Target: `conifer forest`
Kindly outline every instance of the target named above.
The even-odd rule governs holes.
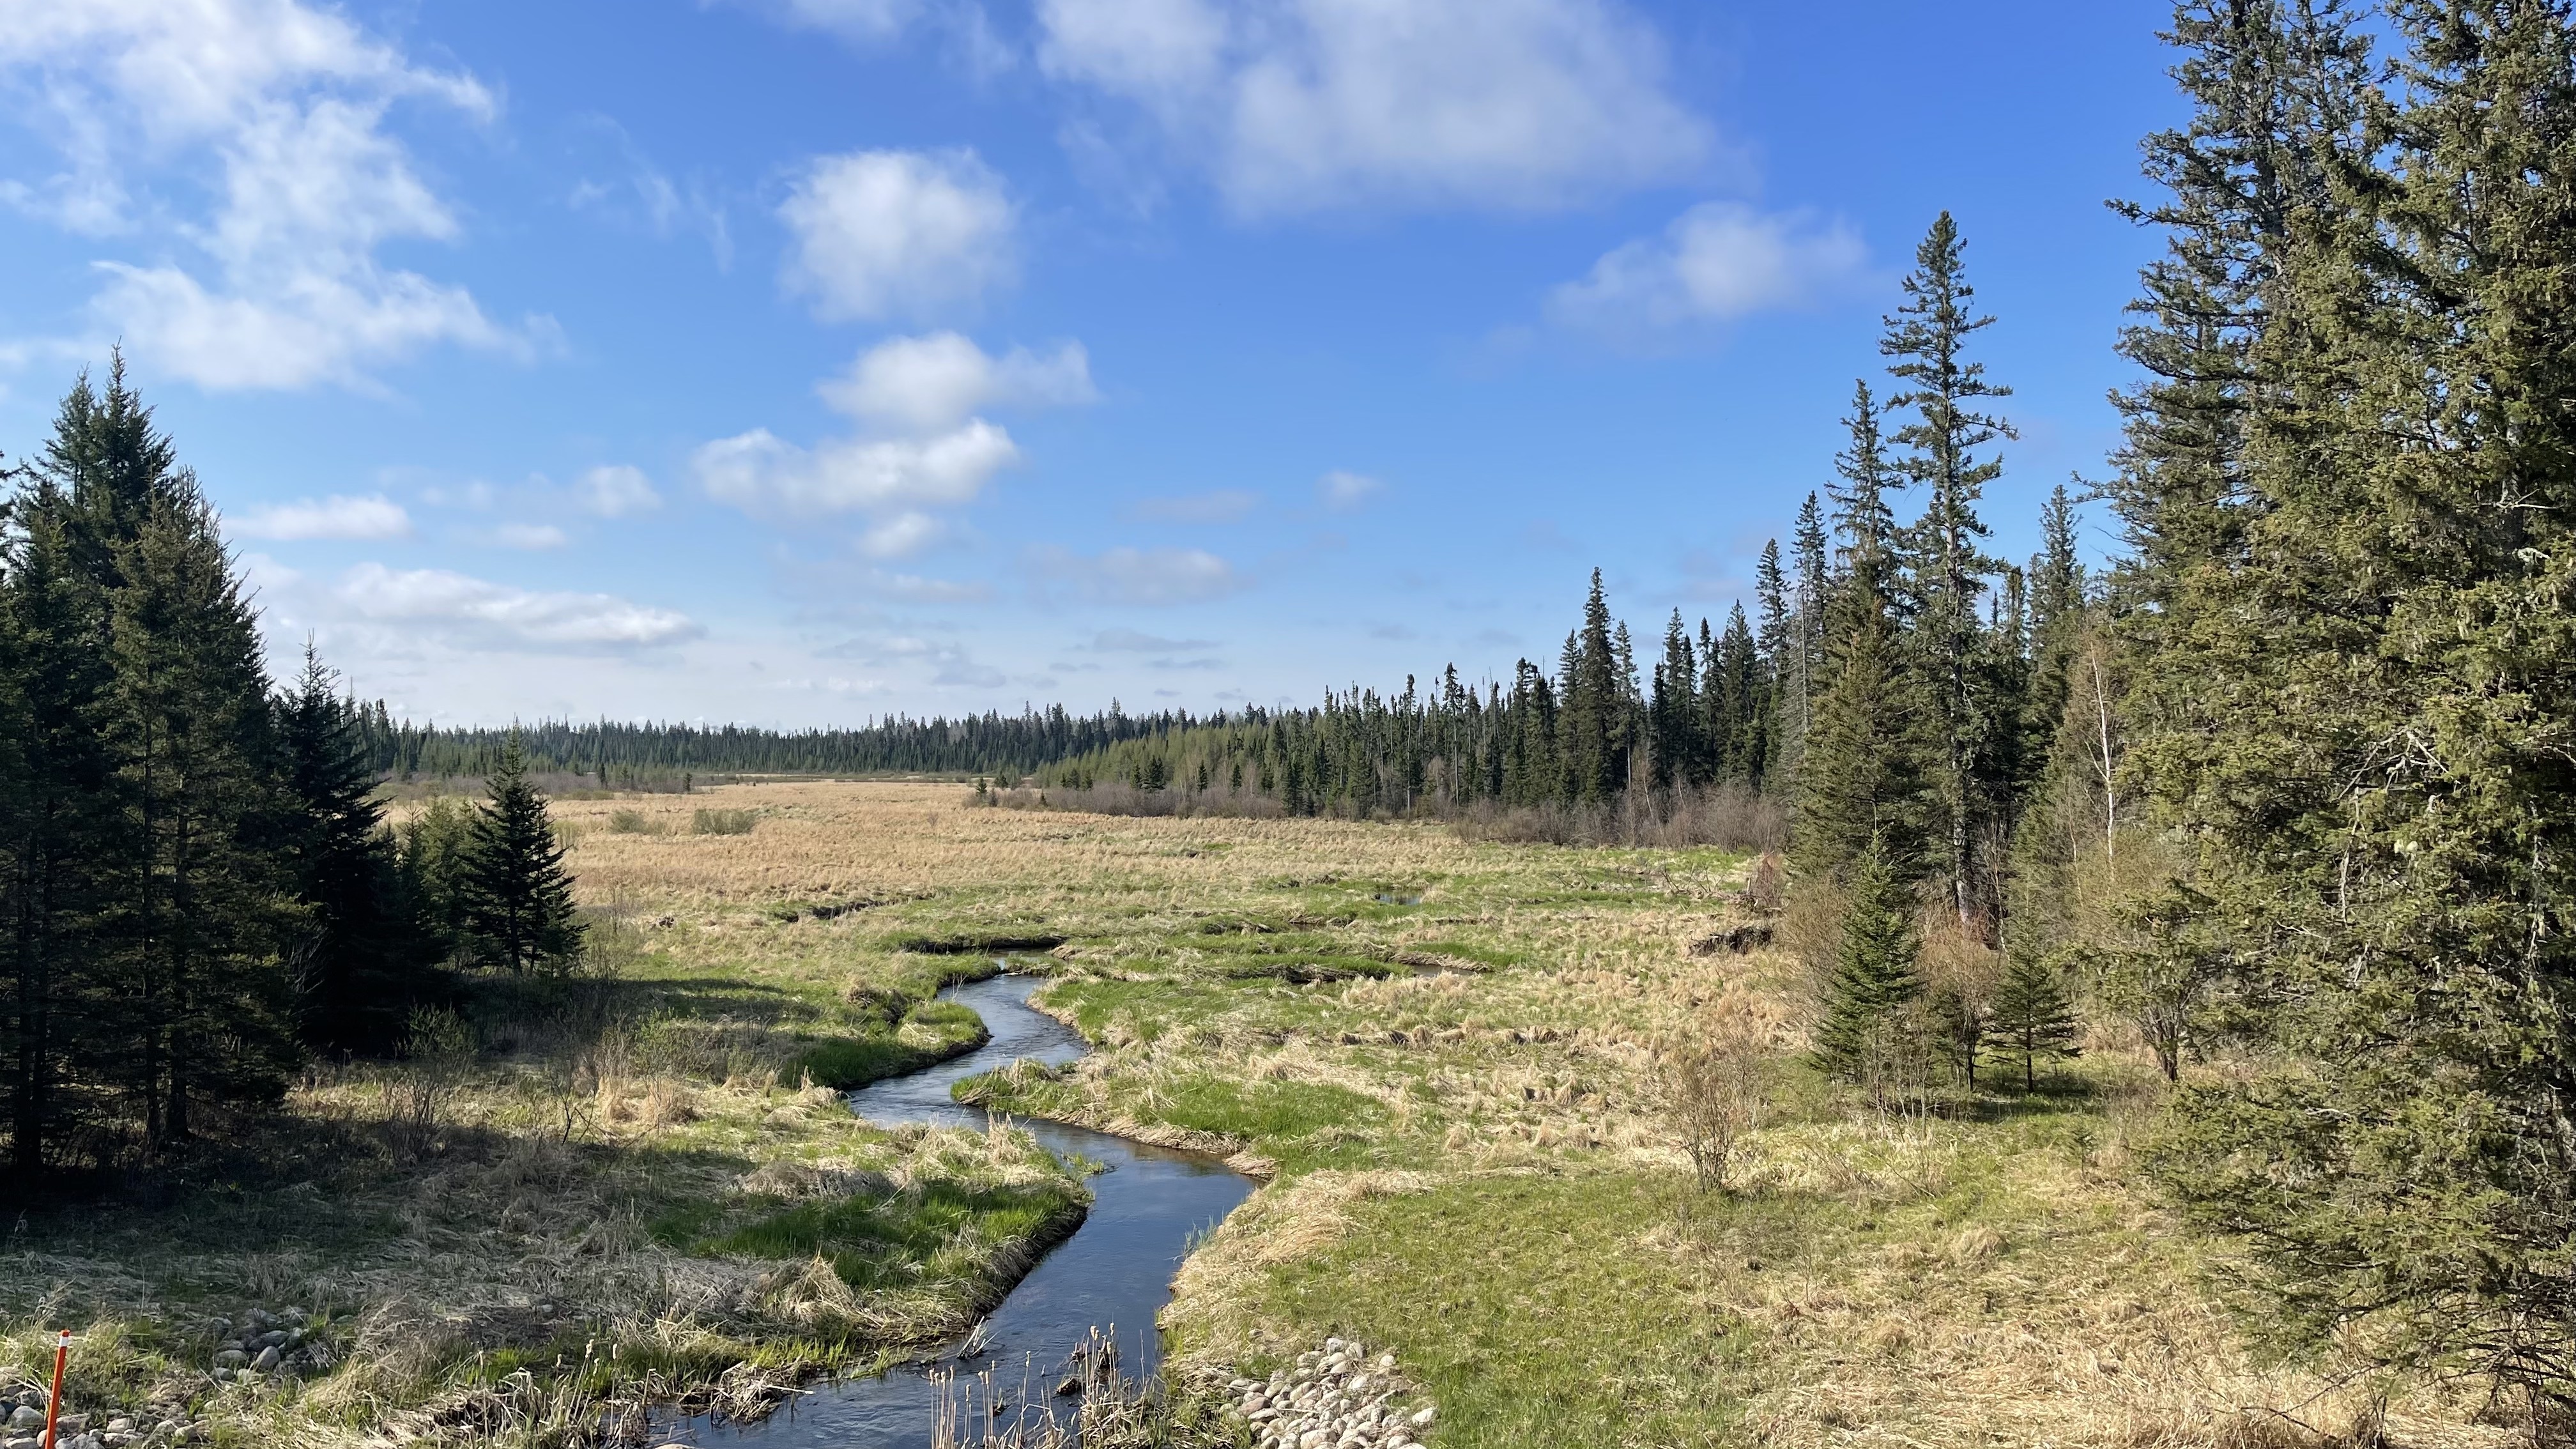
[[[9,1190],[31,1204],[157,1201],[256,1157],[301,1100],[428,1062],[526,1061],[525,1022],[564,1020],[561,1103],[524,1111],[571,1154],[577,1103],[623,1132],[708,1130],[746,1092],[732,1152],[800,1103],[981,1045],[982,1029],[935,995],[990,957],[1060,974],[1038,999],[1101,1053],[1081,1066],[1010,1066],[960,1085],[961,1099],[1213,1154],[1260,1186],[1184,1268],[1166,1339],[1249,1373],[1200,1421],[1181,1385],[1079,1443],[1855,1443],[1777,1384],[1715,1408],[1736,1331],[1788,1365],[1796,1334],[1746,1307],[1615,1399],[1403,1335],[1498,1306],[1364,1316],[1387,1275],[1476,1280],[1375,1246],[1371,1223],[1448,1245],[1519,1233],[1649,1242],[1713,1242],[1688,1289],[1599,1288],[1603,1301],[1731,1293],[1803,1231],[1879,1232],[1934,1196],[1832,1199],[1762,1133],[1931,1134],[2072,1112],[2073,1161],[2181,1242],[2255,1376],[2287,1362],[2367,1401],[2352,1423],[2119,1430],[1999,1418],[2011,1443],[2442,1444],[2413,1394],[2503,1443],[2576,1438],[2576,17],[2558,0],[2185,0],[2167,34],[2189,121],[2144,139],[2145,178],[2121,212],[2163,247],[2106,333],[2130,368],[2117,454],[2047,493],[2030,557],[2001,557],[1988,498],[2014,457],[2013,378],[1988,371],[1976,238],[1948,213],[1927,220],[1839,411],[1842,437],[1734,608],[1623,621],[1599,571],[1558,581],[1581,606],[1551,657],[1324,688],[1312,707],[883,718],[832,730],[555,720],[476,728],[394,716],[307,644],[285,675],[208,494],[113,358],[73,382],[50,433],[11,455],[0,562],[0,1124]],[[668,1318],[644,1389],[608,1368],[609,1311],[512,1342],[506,1371],[459,1329],[436,1387],[377,1387],[419,1438],[568,1443],[645,1400],[677,1401],[789,1340],[837,1369],[985,1313],[1086,1189],[998,1146],[936,1161],[936,1136],[813,1147],[804,1165],[623,1218],[653,1252],[772,1262],[731,1308]],[[1152,843],[1043,889],[973,895],[926,868],[744,863],[814,817],[830,780],[937,805],[931,853],[997,831]],[[1282,1441],[1263,1335],[1367,1322],[1444,1416]],[[1772,975],[1610,986],[1613,907],[1680,912],[1653,949]],[[1095,907],[1080,891],[1170,857],[1207,870],[1268,840],[1223,904],[1183,909],[1178,885]],[[722,960],[767,951],[814,976],[692,1027]],[[1656,1196],[1579,1199],[1570,1157],[1667,1152]],[[1952,1204],[1919,1258],[1936,1274],[2021,1247]],[[1541,1081],[1520,1055],[1613,1040],[1588,1013],[1634,997],[1656,1022]],[[1574,963],[1500,1017],[1437,1016],[1439,997]],[[939,1209],[941,1226],[850,1227],[831,1190]],[[962,1304],[895,1334],[869,1297],[898,1281]],[[231,1443],[258,1443],[252,1377],[206,1380]],[[640,860],[699,849],[666,909]],[[692,1062],[696,1106],[640,1104]],[[1491,883],[1517,870],[1563,872],[1524,898]],[[971,1274],[920,1244],[985,1242]],[[362,1425],[353,1395],[293,1423]]]

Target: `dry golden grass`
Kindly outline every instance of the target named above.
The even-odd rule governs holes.
[[[781,1067],[783,1037],[977,958],[902,949],[1001,937],[1063,944],[1006,952],[1058,975],[1040,1000],[1100,1046],[1068,1072],[1017,1072],[985,1084],[999,1103],[1225,1153],[1270,1181],[1184,1265],[1170,1315],[1187,1363],[1259,1365],[1339,1331],[1391,1348],[1442,1402],[1441,1448],[1552,1444],[2263,1446],[2355,1442],[2380,1413],[2398,1443],[2500,1443],[2458,1403],[2400,1385],[2340,1384],[2331,1362],[2269,1367],[2256,1360],[2208,1287],[2225,1248],[2187,1238],[2131,1175],[2126,1140],[2155,1102],[2146,1067],[2107,1041],[2082,1066],[2090,1090],[1968,1120],[1867,1118],[1796,1073],[1736,1148],[1733,1192],[1700,1194],[1659,1097],[1657,1061],[1719,1005],[1788,1053],[1804,1039],[1808,986],[1790,950],[1695,955],[1691,944],[1739,920],[1746,861],[1714,851],[1590,850],[1470,842],[1437,825],[1097,816],[972,808],[956,785],[811,782],[735,785],[691,796],[559,802],[583,899],[640,927],[632,979],[687,1007],[535,1082],[488,1075],[450,1101],[447,1154],[411,1169],[394,1246],[250,1239],[193,1269],[198,1293],[274,1301],[337,1286],[355,1355],[374,1364],[309,1389],[307,1415],[339,1440],[435,1433],[489,1387],[417,1388],[502,1311],[577,1305],[702,1389],[754,1348],[756,1322],[789,1334],[860,1321],[887,1335],[953,1314],[955,1299],[869,1299],[814,1264],[693,1259],[642,1231],[606,1161],[648,1162],[693,1201],[790,1203],[961,1176],[1036,1182],[1045,1172],[1015,1140],[871,1134]],[[106,1322],[170,1297],[169,1264],[105,1242],[81,1253],[26,1253],[0,1279],[21,1315],[50,1283],[79,1282]],[[379,1085],[358,1074],[308,1084],[298,1111],[355,1124],[382,1113]],[[697,809],[752,812],[749,834],[692,834]],[[233,1390],[244,1425],[289,1411]]]
[[[1689,944],[1736,918],[1743,863],[1708,852],[1588,851],[1469,843],[1434,825],[1108,817],[975,809],[951,786],[784,784],[732,787],[707,798],[760,816],[747,838],[586,834],[575,854],[587,891],[621,892],[675,916],[673,954],[713,962],[753,937],[790,972],[883,961],[907,933],[1063,935],[1045,1005],[1088,1030],[1101,1049],[1073,1070],[998,1085],[1012,1105],[1223,1152],[1277,1176],[1184,1267],[1170,1320],[1192,1356],[1246,1360],[1345,1330],[1435,1367],[1452,1339],[1554,1333],[1541,1321],[1468,1321],[1493,1303],[1445,1305],[1427,1285],[1474,1247],[1490,1282],[1541,1271],[1491,1243],[1540,1226],[1511,1216],[1509,1183],[1613,1184],[1667,1205],[1580,1253],[1663,1280],[1748,1343],[1739,1362],[1701,1360],[1688,1389],[1623,1366],[1660,1363],[1664,1347],[1631,1338],[1570,1371],[1621,1383],[1619,1443],[2242,1445],[2335,1442],[2380,1413],[2400,1441],[2469,1445],[2503,1438],[2426,1391],[2339,1382],[2330,1365],[2262,1367],[2204,1279],[2223,1249],[2187,1239],[2126,1171],[2139,1065],[2119,1054],[2087,1065],[2093,1095],[2055,1101],[2041,1123],[1855,1120],[1830,1101],[1790,1102],[1744,1138],[1736,1194],[1694,1199],[1685,1156],[1655,1098],[1656,1054],[1721,1002],[1787,1050],[1801,1042],[1808,1010],[1803,972],[1787,951],[1695,956]],[[1510,1400],[1563,1384],[1460,1354],[1445,1382],[1463,1403],[1446,1443],[1530,1443]],[[1495,968],[1314,982],[1238,979],[1247,949],[1284,937],[1292,955]],[[1245,1088],[1329,1092],[1327,1120],[1264,1120]],[[777,899],[884,901],[859,912],[779,927],[758,908]],[[1467,1243],[1422,1232],[1446,1203],[1477,1224]],[[1643,1334],[1639,1319],[1604,1311],[1603,1333]],[[1371,909],[1378,887],[1420,907]],[[1581,1277],[1561,1256],[1544,1274]]]

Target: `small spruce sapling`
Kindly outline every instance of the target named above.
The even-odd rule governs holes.
[[[488,802],[474,817],[463,869],[463,922],[471,946],[483,962],[515,973],[569,964],[581,949],[583,932],[572,901],[572,884],[544,800],[527,779],[524,755],[515,736],[505,747],[499,767],[488,780]]]
[[[2063,986],[2059,971],[2051,960],[2029,949],[2009,949],[2005,971],[1991,1004],[1990,1038],[1998,1055],[2021,1066],[2025,1092],[2036,1091],[2036,1063],[2042,1058],[2065,1059],[2080,1055],[2081,1021]]]

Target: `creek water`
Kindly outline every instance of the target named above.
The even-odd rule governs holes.
[[[703,1417],[654,1426],[647,1443],[805,1449],[928,1449],[941,1392],[931,1370],[954,1371],[961,1383],[989,1370],[1010,1413],[994,1422],[1007,1429],[1022,1399],[1045,1405],[1073,1353],[1097,1330],[1114,1333],[1122,1367],[1132,1374],[1151,1371],[1160,1356],[1154,1318],[1170,1297],[1170,1282],[1194,1237],[1210,1229],[1250,1193],[1253,1183],[1209,1157],[1167,1150],[1071,1125],[1014,1119],[1057,1157],[1081,1156],[1107,1169],[1089,1180],[1095,1199],[1081,1227],[1049,1253],[984,1322],[984,1355],[961,1361],[953,1343],[921,1362],[874,1377],[820,1383],[759,1424],[734,1425]],[[987,1045],[970,1054],[850,1093],[852,1109],[880,1126],[984,1127],[987,1114],[950,1098],[955,1083],[1029,1057],[1057,1067],[1086,1054],[1080,1035],[1026,1004],[1040,978],[1005,975],[948,988],[940,996],[976,1010],[991,1035]]]

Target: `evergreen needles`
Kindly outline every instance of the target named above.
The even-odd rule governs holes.
[[[475,955],[485,964],[515,973],[568,966],[580,949],[582,930],[574,912],[571,880],[562,868],[564,849],[557,843],[545,803],[527,780],[524,753],[513,738],[488,782],[488,800],[473,820],[462,871],[462,918]]]
[[[1827,989],[1823,1019],[1815,1031],[1816,1059],[1828,1071],[1862,1086],[1881,1104],[1911,1084],[1919,1074],[1922,1024],[1914,1018],[1925,987],[1917,969],[1916,892],[1891,861],[1883,836],[1873,836],[1852,866],[1834,970]]]

